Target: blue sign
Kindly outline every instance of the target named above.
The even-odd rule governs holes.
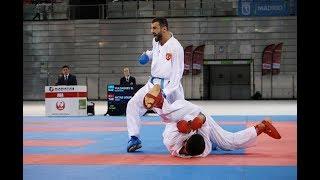
[[[121,115],[125,114],[128,101],[132,98],[135,92],[134,91],[134,86],[125,86],[109,84],[108,86],[107,84],[107,89],[108,91],[106,97],[107,97],[108,105],[108,112],[106,112],[110,115]]]
[[[114,85],[112,84],[108,85],[107,86],[107,90],[112,92],[113,90],[114,92]]]
[[[295,13],[296,6],[295,5],[296,0],[239,0],[238,5],[238,15],[241,16],[285,16],[294,15]]]

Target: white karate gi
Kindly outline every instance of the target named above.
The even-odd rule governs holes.
[[[219,126],[212,118],[212,117],[204,113],[199,106],[193,104],[185,100],[178,100],[171,104],[164,98],[164,101],[162,109],[157,108],[153,108],[162,118],[162,120],[167,124],[163,133],[163,142],[169,151],[171,155],[186,158],[190,158],[191,156],[180,155],[179,152],[183,145],[183,142],[196,132],[194,131],[188,134],[179,133],[175,123],[183,119],[187,121],[192,120],[201,112],[206,116],[206,122],[202,126],[197,132],[199,134],[203,136],[205,143],[205,149],[203,153],[196,157],[206,157],[212,150],[212,146],[217,147],[224,150],[233,150],[245,148],[253,146],[257,136],[256,132],[255,127],[250,127],[243,130],[234,133],[226,131]]]
[[[152,62],[151,67],[151,76],[149,80],[146,85],[141,88],[130,100],[127,105],[126,113],[127,119],[127,127],[129,136],[135,136],[139,137],[141,122],[140,116],[142,116],[147,110],[143,105],[144,96],[148,93],[155,84],[159,84],[163,90],[169,102],[173,102],[179,99],[184,99],[184,93],[183,88],[181,84],[181,79],[183,75],[184,65],[184,52],[183,48],[176,38],[174,38],[171,33],[172,37],[165,43],[161,47],[160,42],[156,42],[153,38],[153,47],[152,51],[147,51],[146,53]]]

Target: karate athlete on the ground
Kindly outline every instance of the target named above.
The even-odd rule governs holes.
[[[184,51],[182,46],[168,29],[168,24],[166,18],[153,18],[151,25],[151,32],[154,36],[152,44],[153,46],[152,51],[146,51],[140,56],[139,61],[141,64],[145,64],[149,61],[151,61],[151,76],[147,83],[131,98],[127,105],[126,113],[127,121],[127,125],[129,140],[127,148],[127,152],[133,152],[142,147],[141,142],[139,138],[141,122],[140,116],[142,116],[148,110],[143,105],[143,98],[156,83],[160,85],[164,95],[169,102],[173,102],[179,99],[184,99],[184,95],[183,88],[181,84],[181,80],[184,68]]]
[[[275,139],[280,139],[281,136],[272,124],[270,120],[264,120],[260,123],[256,125],[234,133],[233,132],[229,132],[220,127],[210,116],[205,114],[200,107],[185,100],[178,100],[172,103],[163,98],[160,87],[156,84],[144,98],[144,104],[148,109],[152,109],[160,115],[162,120],[166,125],[163,135],[163,142],[171,155],[179,157],[189,158],[192,157],[206,157],[214,149],[219,148],[226,151],[247,148],[255,145],[254,143],[258,135],[264,133]]]

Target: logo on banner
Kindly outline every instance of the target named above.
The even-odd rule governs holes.
[[[58,102],[57,100],[56,107],[58,110],[63,110],[65,107],[65,102],[61,100],[59,100]]]
[[[166,60],[168,60],[168,61],[172,59],[172,54],[170,53],[166,53]]]
[[[114,85],[108,85],[107,87],[108,91],[114,91],[114,87],[115,89]]]
[[[49,91],[54,91],[52,90],[59,91],[73,91],[76,89],[73,87],[56,87],[52,88],[54,87],[49,87]]]
[[[110,101],[114,101],[114,94],[108,94],[108,100]]]
[[[85,99],[79,99],[79,109],[86,109],[87,107],[87,100]]]
[[[250,3],[248,2],[242,2],[242,6],[241,10],[243,15],[250,15]]]
[[[223,53],[224,51],[224,46],[220,46],[219,49],[219,53]]]

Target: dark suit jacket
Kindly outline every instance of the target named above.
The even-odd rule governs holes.
[[[120,80],[120,85],[126,86],[131,85],[136,86],[136,81],[134,77],[130,76],[129,78],[129,82],[127,82],[125,77],[122,77]]]
[[[69,74],[68,78],[65,82],[64,76],[62,76],[58,78],[58,82],[56,83],[57,87],[59,85],[77,85],[77,80],[75,75]]]

